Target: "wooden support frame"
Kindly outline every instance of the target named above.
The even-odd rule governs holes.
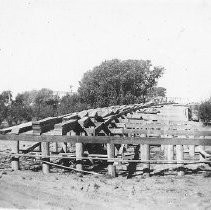
[[[68,143],[76,144],[76,159],[77,163],[76,167],[78,170],[82,170],[83,148],[83,144],[91,143],[107,144],[108,158],[112,159],[115,157],[114,150],[114,144],[129,145],[127,144],[141,145],[141,159],[144,163],[144,174],[149,177],[150,173],[150,145],[161,145],[165,148],[167,158],[170,163],[173,162],[174,156],[174,145],[176,145],[176,160],[179,168],[181,169],[178,173],[179,175],[183,175],[184,152],[183,145],[189,145],[189,153],[193,158],[195,145],[200,145],[201,149],[205,145],[211,146],[211,130],[200,128],[191,124],[182,122],[182,125],[169,124],[168,129],[162,127],[166,127],[164,123],[155,123],[149,124],[144,122],[143,125],[140,119],[134,125],[130,124],[126,129],[124,125],[120,128],[110,129],[107,127],[115,122],[119,122],[118,119],[134,111],[154,105],[150,102],[149,104],[126,106],[120,106],[116,111],[106,109],[101,114],[102,121],[95,124],[89,116],[89,109],[79,113],[74,113],[74,116],[68,115],[66,117],[62,116],[54,118],[47,118],[33,123],[32,127],[30,124],[17,126],[0,132],[6,135],[0,135],[0,140],[12,140],[14,144],[13,153],[17,154],[12,158],[12,164],[13,170],[19,170],[19,161],[18,157],[19,149],[19,141],[27,141],[42,142],[43,168],[43,173],[49,173],[50,171],[49,165],[45,163],[50,162],[49,155],[49,143],[52,142],[64,144],[64,145]],[[112,177],[116,176],[115,167],[111,159],[108,168],[108,172]],[[77,126],[77,136],[70,136],[66,134],[75,129]],[[33,128],[34,135],[26,134],[20,134],[32,129]],[[86,135],[92,134],[94,136],[79,136],[79,133],[83,132],[86,131]],[[109,136],[95,136],[102,131]],[[123,137],[111,136],[116,134],[125,136]],[[164,135],[176,135],[170,138]],[[92,114],[96,118],[97,112]],[[69,121],[62,122],[64,118]],[[184,138],[178,137],[184,134]],[[181,129],[184,125],[186,129]],[[149,136],[141,137],[145,134]],[[204,161],[204,158],[199,160]],[[45,132],[50,131],[49,134]],[[187,137],[191,135],[193,137]]]

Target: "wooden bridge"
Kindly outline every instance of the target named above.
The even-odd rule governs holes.
[[[167,164],[168,170],[176,170],[179,175],[184,175],[185,171],[185,165],[190,164],[211,164],[211,156],[204,150],[205,146],[211,146],[211,129],[207,127],[203,127],[200,123],[189,121],[176,121],[164,116],[159,117],[159,108],[169,105],[169,103],[157,104],[151,102],[144,104],[113,106],[108,108],[94,109],[87,110],[77,113],[73,113],[56,117],[50,117],[39,121],[26,123],[0,130],[0,140],[13,141],[11,166],[13,170],[20,170],[19,163],[21,156],[25,156],[37,158],[41,158],[42,162],[42,168],[44,173],[50,173],[50,165],[62,167],[66,169],[89,173],[94,173],[96,172],[84,170],[83,161],[88,160],[92,161],[97,160],[107,161],[108,169],[108,174],[115,178],[116,175],[116,169],[119,164],[124,163],[128,163],[128,173],[132,174],[135,170],[130,168],[136,166],[137,163],[142,163],[143,174],[147,176],[156,172],[151,169],[151,164]],[[69,167],[56,164],[52,162],[52,158],[71,159],[76,160],[76,167]],[[153,160],[151,157],[151,152],[154,147],[160,147],[164,158],[159,160]],[[20,142],[32,142],[32,145],[26,149],[20,148]],[[99,145],[107,149],[107,154],[99,154],[99,147],[93,147],[93,145]],[[151,116],[149,119],[143,119],[143,114]],[[72,153],[68,152],[70,147],[75,149]],[[184,154],[188,154],[188,158],[184,158]],[[133,151],[129,152],[132,146]],[[195,150],[197,145],[197,153]]]

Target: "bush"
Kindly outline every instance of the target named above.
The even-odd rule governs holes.
[[[198,111],[199,117],[204,124],[205,122],[206,126],[211,120],[211,101],[206,101],[202,103],[201,103],[199,107],[199,113]]]

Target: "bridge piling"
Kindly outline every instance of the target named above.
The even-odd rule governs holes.
[[[51,143],[47,142],[42,142],[41,145],[42,151],[42,155],[44,156],[48,156],[50,155],[50,151],[49,144]],[[50,173],[50,165],[44,162],[42,164],[42,170],[44,174],[46,174]],[[48,157],[43,157],[42,160],[48,162],[50,162],[50,158]]]
[[[17,171],[15,170],[19,170],[19,157],[15,156],[13,156],[12,159],[11,164],[12,170]],[[16,141],[12,142],[12,153],[17,154],[19,153],[19,141]]]

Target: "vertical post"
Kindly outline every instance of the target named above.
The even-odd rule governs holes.
[[[141,145],[141,160],[146,161],[150,160],[150,148],[149,144],[143,144],[145,145]],[[150,176],[150,163],[144,163],[143,166],[143,174],[148,177]]]
[[[83,144],[81,143],[76,143],[76,169],[79,170],[83,170],[82,161],[82,159],[81,159],[83,156]]]
[[[107,146],[107,154],[108,158],[114,158],[115,156],[115,149],[114,144],[112,144],[108,143]],[[115,177],[116,176],[116,172],[115,167],[113,163],[114,162],[109,162],[108,165],[108,173],[111,177]]]
[[[54,146],[55,144],[55,152],[58,153],[58,142],[55,142]]]
[[[50,162],[50,158],[49,157],[45,157],[46,156],[49,156],[50,154],[49,145],[51,144],[48,142],[42,142],[41,145],[42,151],[42,155],[44,156],[42,159],[44,161]],[[50,168],[49,164],[43,162],[42,165],[42,170],[44,174],[46,174],[50,173]]]
[[[195,145],[189,145],[189,156],[192,158],[196,157],[195,156]]]
[[[169,147],[168,146],[170,145],[164,145],[164,155],[165,159],[168,159],[168,151]]]
[[[174,158],[174,145],[168,145],[167,148],[167,157],[168,161],[170,161],[171,162]],[[171,171],[172,167],[172,164],[169,164],[169,168]]]
[[[81,159],[83,156],[83,144],[81,143],[77,143],[75,144],[76,148],[76,169],[79,170],[83,170],[82,159]],[[76,134],[73,130],[71,133],[72,136],[75,136]],[[81,133],[81,135],[85,135],[85,133]]]
[[[184,170],[183,172],[182,167],[185,165],[181,163],[184,159],[184,150],[183,152],[184,148],[183,150],[183,145],[176,145],[176,152],[177,164],[179,168],[178,174],[179,176],[183,176],[184,174]]]
[[[12,159],[11,164],[12,170],[17,171],[15,170],[19,170],[19,157],[17,156],[13,156]],[[19,141],[13,141],[12,144],[12,153],[17,154],[19,153]]]

